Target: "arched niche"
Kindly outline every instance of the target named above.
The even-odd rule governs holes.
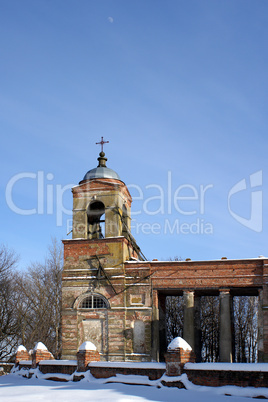
[[[141,354],[145,353],[145,324],[144,322],[140,320],[136,320],[134,323],[133,330],[133,352],[137,354]]]

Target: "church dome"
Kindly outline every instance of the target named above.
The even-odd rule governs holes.
[[[99,161],[99,165],[97,167],[90,170],[86,173],[82,181],[94,179],[99,178],[104,178],[121,180],[118,174],[113,170],[107,167],[106,164],[107,158],[105,158],[105,154],[104,152],[100,152],[98,160]]]
[[[92,169],[87,172],[84,177],[83,180],[90,180],[96,178],[110,178],[114,179],[121,180],[118,174],[113,170],[109,168],[105,167],[99,167]]]

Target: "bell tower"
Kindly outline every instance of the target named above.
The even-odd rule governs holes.
[[[128,346],[126,337],[127,319],[126,312],[129,304],[128,287],[128,277],[126,273],[125,262],[134,259],[142,259],[140,250],[131,234],[130,227],[130,216],[132,199],[127,187],[116,172],[106,166],[107,159],[103,150],[103,138],[101,140],[102,149],[99,155],[97,167],[88,171],[78,185],[72,188],[73,198],[73,222],[72,239],[63,240],[64,248],[64,266],[62,278],[62,358],[71,359],[75,358],[79,346],[86,341],[90,341],[94,343],[100,353],[102,360],[125,360]]]
[[[73,239],[81,238],[86,239],[96,239],[123,236],[130,231],[130,213],[132,198],[126,186],[121,180],[117,173],[106,166],[107,159],[104,152],[101,151],[98,158],[98,166],[88,171],[79,185],[73,188]]]

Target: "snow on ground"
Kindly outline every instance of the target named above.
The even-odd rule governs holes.
[[[196,402],[249,402],[250,398],[240,395],[254,396],[255,390],[260,395],[268,397],[268,388],[261,389],[232,387],[219,387],[219,388],[195,386],[188,381],[185,373],[181,379],[189,389],[188,390],[161,386],[159,381],[152,382],[146,381],[153,386],[143,385],[128,385],[120,383],[104,383],[103,379],[95,380],[88,371],[87,378],[78,382],[57,382],[33,377],[28,379],[16,374],[11,374],[0,377],[0,402],[31,402],[42,401],[72,402],[91,401],[96,402],[109,400],[109,402],[139,402],[152,401],[159,402],[164,401],[169,402]],[[108,380],[123,381],[125,377],[134,382],[140,380],[140,376],[116,376]],[[223,393],[230,394],[236,394],[240,396],[224,396]],[[143,377],[143,381],[148,377]]]

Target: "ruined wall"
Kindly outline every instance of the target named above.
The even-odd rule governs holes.
[[[63,241],[65,250],[64,257],[65,261],[63,273],[62,308],[63,359],[73,359],[81,343],[88,340],[94,343],[101,355],[101,360],[150,360],[151,354],[151,309],[150,286],[147,279],[143,279],[147,274],[148,268],[135,270],[130,273],[126,272],[124,262],[136,255],[127,239],[123,237],[91,240],[69,240]],[[104,296],[108,308],[81,308],[81,304],[88,295]]]
[[[174,262],[168,261],[135,262],[129,261],[125,262],[126,272],[134,272],[141,268],[150,275],[151,291],[153,295],[152,316],[152,357],[157,360],[159,351],[163,342],[163,336],[161,335],[165,330],[165,317],[163,304],[166,295],[178,295],[191,296],[193,301],[203,295],[226,295],[225,299],[220,298],[222,306],[220,319],[224,324],[232,317],[224,315],[224,301],[229,302],[232,297],[238,295],[250,295],[259,296],[259,361],[268,361],[268,287],[267,283],[268,273],[268,260],[263,258],[256,259],[234,260],[229,260],[225,259],[213,261],[178,261]],[[196,324],[194,320],[193,306],[186,306],[184,325],[187,329],[185,337],[189,336],[188,342],[193,346],[195,342],[194,325]],[[222,356],[222,361],[226,361],[231,352],[232,347],[231,342],[226,343],[227,335],[231,338],[231,327],[227,330],[228,334],[223,336],[223,331],[227,327],[222,324],[222,348],[224,352]],[[192,327],[193,331],[189,331]]]

